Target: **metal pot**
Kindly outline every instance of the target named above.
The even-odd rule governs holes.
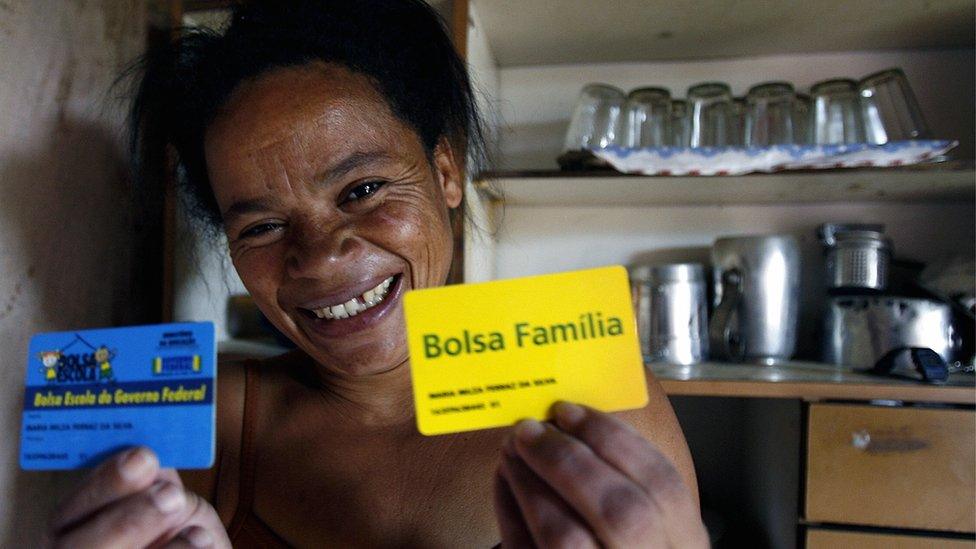
[[[857,369],[870,369],[888,352],[898,348],[927,348],[936,352],[947,362],[951,362],[961,345],[961,340],[952,323],[952,313],[949,305],[935,300],[897,297],[853,296],[837,296],[828,298],[824,335],[824,362],[847,366]]]

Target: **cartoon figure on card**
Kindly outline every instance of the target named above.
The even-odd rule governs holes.
[[[95,350],[94,355],[95,360],[98,365],[98,376],[99,380],[105,379],[109,380],[113,380],[114,378],[110,361],[116,356],[107,347],[102,346]]]
[[[42,371],[47,382],[52,382],[56,380],[57,374],[57,366],[62,354],[60,351],[46,351],[39,353],[39,357],[43,365]]]

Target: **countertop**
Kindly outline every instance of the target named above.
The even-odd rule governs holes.
[[[952,374],[946,383],[934,384],[873,375],[813,362],[788,362],[778,365],[736,364],[708,362],[687,366],[652,363],[647,366],[669,395],[774,398],[792,398],[815,401],[822,400],[885,400],[946,403],[976,405],[976,376],[970,373]]]

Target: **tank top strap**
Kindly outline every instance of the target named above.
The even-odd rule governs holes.
[[[228,528],[228,536],[233,540],[237,536],[251,512],[254,498],[255,462],[255,438],[259,408],[260,384],[260,366],[258,360],[249,360],[244,364],[245,370],[245,395],[242,427],[238,500],[235,512]]]

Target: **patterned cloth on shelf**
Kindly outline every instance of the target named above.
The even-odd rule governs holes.
[[[740,175],[755,172],[772,172],[790,170],[901,166],[940,160],[942,156],[957,145],[958,141],[942,140],[894,141],[883,145],[859,144],[831,145],[778,145],[763,147],[705,147],[699,148],[667,147],[628,148],[615,146],[602,149],[589,149],[591,153],[620,172],[648,175]]]

